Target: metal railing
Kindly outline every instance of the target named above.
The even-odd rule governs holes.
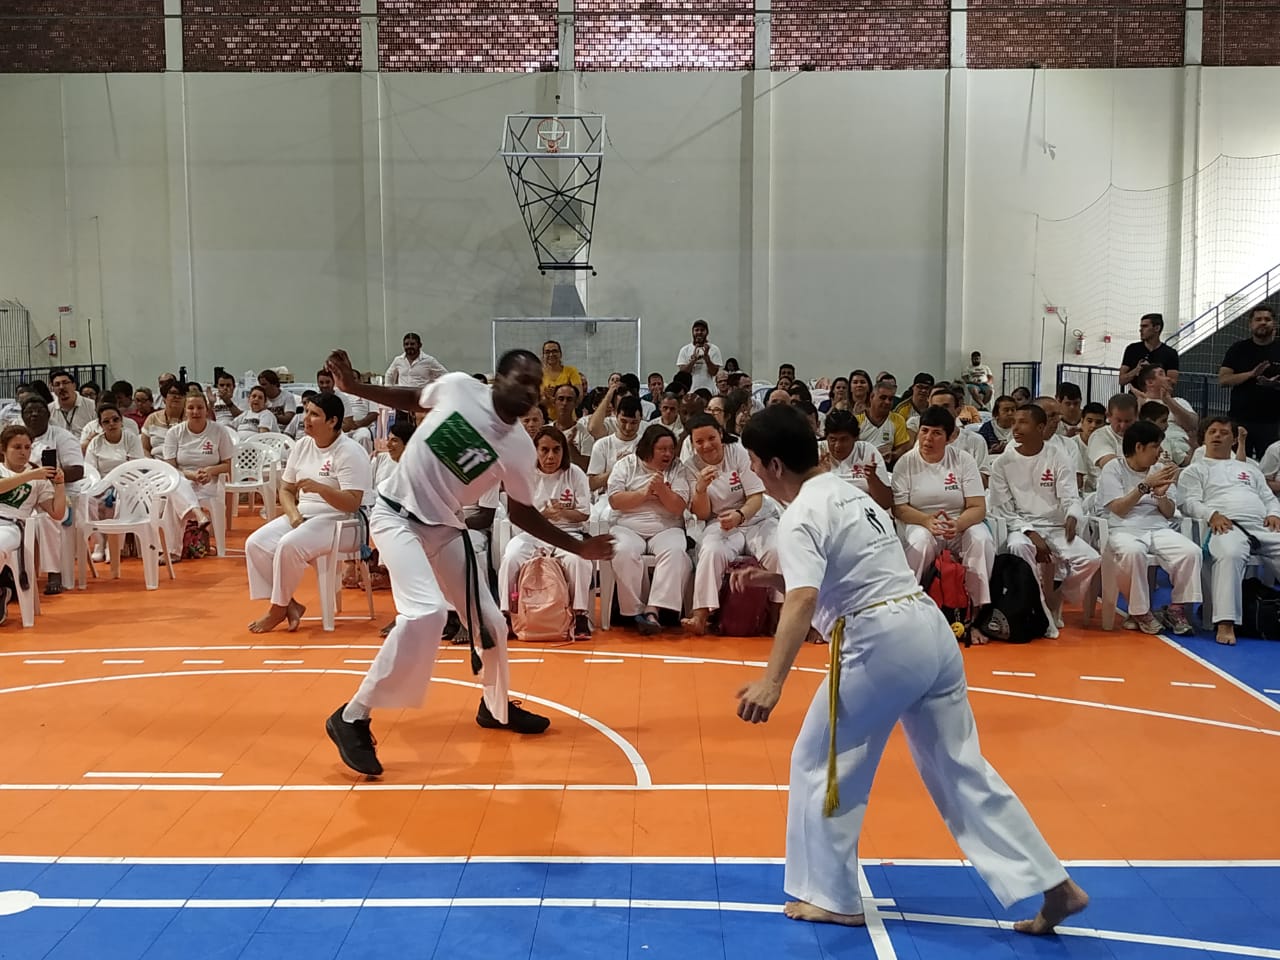
[[[1280,290],[1280,263],[1252,280],[1203,313],[1181,326],[1168,340],[1168,344],[1181,352],[1185,352],[1240,317],[1252,307]]]
[[[1002,365],[1002,373],[1001,394],[1008,395],[1017,387],[1025,387],[1030,393],[1032,397],[1038,396],[1040,392],[1041,364],[1038,360],[1024,362],[1007,362]]]
[[[107,368],[105,364],[71,364],[45,367],[29,367],[11,368],[0,370],[0,397],[14,398],[18,384],[41,380],[48,385],[54,371],[67,370],[79,386],[89,381],[95,381],[103,391],[111,385],[107,377]]]
[[[1175,392],[1176,396],[1188,402],[1199,415],[1226,415],[1230,406],[1230,388],[1220,386],[1216,375],[1180,372]],[[1097,402],[1106,405],[1111,396],[1119,392],[1119,371],[1115,368],[1076,364],[1058,364],[1057,369],[1057,383],[1070,382],[1080,387],[1084,403]]]

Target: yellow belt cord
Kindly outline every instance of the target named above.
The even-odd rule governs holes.
[[[830,731],[827,770],[827,782],[824,806],[824,816],[831,817],[839,807],[839,793],[837,763],[836,727],[839,698],[842,641],[844,636],[845,618],[841,616],[834,624],[830,640],[829,693],[829,723]]]

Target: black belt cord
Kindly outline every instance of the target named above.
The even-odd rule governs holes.
[[[494,648],[496,644],[479,610],[479,571],[474,546],[470,538],[470,529],[463,529],[462,539],[466,556],[465,589],[466,624],[470,640],[470,658],[473,675],[478,675],[482,672],[483,664],[475,645],[476,630],[474,620],[479,620],[480,628],[481,647],[486,650]]]

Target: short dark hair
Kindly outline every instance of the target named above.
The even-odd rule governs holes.
[[[639,397],[630,394],[622,397],[617,403],[616,410],[618,416],[639,417],[642,415],[642,407]]]
[[[1113,410],[1130,410],[1136,414],[1138,409],[1137,399],[1130,393],[1119,393],[1111,396],[1108,401],[1107,408],[1108,413]]]
[[[669,400],[679,405],[682,396],[672,391],[666,391],[657,398],[659,405],[663,402]]]
[[[818,453],[816,437],[805,415],[790,405],[775,405],[753,415],[743,431],[742,440],[744,446],[765,464],[776,459],[791,473],[805,474],[818,465]]]
[[[98,405],[96,412],[98,421],[101,422],[101,417],[104,412],[115,412],[119,417],[120,413],[118,406],[115,403],[105,402]]]
[[[1252,320],[1255,314],[1262,312],[1270,313],[1274,317],[1275,312],[1273,307],[1268,303],[1264,301],[1264,302],[1254,305],[1248,312],[1249,319]]]
[[[700,327],[705,330],[709,330],[709,326],[706,320],[702,318],[697,318],[691,326],[691,329]]]
[[[638,395],[640,390],[640,383],[637,375],[633,373],[625,373],[620,375],[620,385],[626,388],[632,393]]]
[[[34,405],[48,412],[47,404],[37,395],[29,395],[22,403],[20,409],[24,410],[28,407]]]
[[[50,372],[49,381],[51,383],[59,377],[64,376],[71,380],[73,384],[78,385],[77,379],[70,371],[65,368],[59,368]]]
[[[1154,312],[1145,314],[1140,318],[1140,322],[1145,321],[1151,321],[1155,325],[1158,330],[1163,331],[1164,327],[1164,320],[1162,314],[1157,312]]]
[[[1095,415],[1105,419],[1106,415],[1106,408],[1099,402],[1093,401],[1082,406],[1082,417],[1086,415]]]
[[[656,444],[662,438],[670,438],[677,449],[679,448],[679,443],[672,431],[659,423],[654,423],[643,430],[636,447],[635,454],[638,460],[648,460],[653,456]]]
[[[1235,430],[1235,424],[1233,420],[1226,416],[1218,415],[1210,415],[1202,418],[1198,424],[1197,433],[1197,438],[1198,444],[1203,445],[1208,428],[1216,424],[1226,424],[1234,436]]]
[[[997,411],[1002,403],[1014,404],[1015,412],[1019,407],[1017,400],[1011,396],[1007,395],[1001,395],[996,397],[993,406],[993,410]]]
[[[143,393],[149,401],[154,401],[154,393],[149,387],[141,386],[131,393]]]
[[[569,445],[564,433],[552,424],[544,424],[535,434],[533,440],[535,447],[540,439],[544,437],[550,437],[559,445],[561,453],[558,470],[562,471],[568,468],[572,463],[569,450]]]
[[[323,367],[315,373],[317,384],[321,377],[326,377],[331,380],[335,379],[331,371],[329,371],[327,367]],[[218,378],[220,380],[224,377],[234,380],[234,377],[224,371]]]
[[[1147,401],[1140,406],[1138,414],[1140,420],[1145,421],[1154,421],[1169,415],[1170,411],[1166,405],[1157,401]]]
[[[402,338],[402,340],[411,338],[421,345],[422,341],[421,337],[418,333],[414,332],[406,332]]]
[[[860,434],[860,426],[857,417],[850,411],[842,409],[833,409],[827,414],[824,427],[826,436],[835,433],[848,434],[856,440]]]
[[[499,360],[496,371],[497,375],[508,375],[519,363],[530,362],[542,365],[539,357],[527,349],[516,348],[505,352]]]
[[[730,438],[726,437],[724,429],[716,418],[709,414],[703,413],[699,413],[689,419],[689,421],[685,424],[686,434],[691,437],[694,431],[701,428],[713,428],[720,434],[722,441],[728,442]]]
[[[1017,407],[1017,412],[1024,412],[1028,413],[1036,424],[1042,427],[1047,424],[1047,415],[1042,408],[1032,403],[1026,403]]]
[[[553,339],[549,339],[543,342],[542,346],[544,350],[548,345],[553,345],[562,350],[563,349],[561,343],[558,341]]]
[[[681,393],[688,392],[692,387],[692,375],[687,371],[677,371],[673,376],[667,387],[668,391],[673,387],[679,387]]]
[[[1055,393],[1055,398],[1060,401],[1069,400],[1077,401],[1082,399],[1082,393],[1080,388],[1077,384],[1067,381],[1063,381],[1057,385]]]
[[[1125,456],[1132,456],[1139,444],[1161,443],[1165,433],[1154,423],[1148,420],[1138,420],[1125,430],[1122,440],[1122,451]]]
[[[572,390],[574,394],[575,401],[581,398],[581,391],[575,383],[567,382],[556,386],[555,391],[557,393],[566,387]]]
[[[956,423],[954,415],[946,408],[941,406],[930,406],[920,415],[919,428],[930,427],[942,429],[945,435],[949,438],[955,430]]]
[[[392,423],[388,431],[390,435],[399,439],[404,443],[408,443],[417,425],[409,418],[402,419],[398,419]]]
[[[257,376],[260,381],[264,380],[268,383],[274,386],[279,386],[281,381],[275,370],[268,368],[261,371]]]
[[[791,405],[807,416],[816,418],[818,415],[817,407],[810,401],[802,398],[794,401]]]
[[[309,396],[305,396],[304,403],[309,403],[321,410],[326,421],[337,420],[337,431],[341,431],[345,413],[345,406],[341,398],[333,393],[314,392]]]
[[[780,376],[783,370],[790,370],[793,378],[795,374],[795,366],[793,363],[785,362],[779,365],[779,372]]]
[[[1158,370],[1163,369],[1158,365],[1148,365],[1141,368],[1136,374],[1133,382],[1139,390],[1145,391],[1146,387],[1155,379]]]
[[[218,371],[215,377],[215,383],[219,383],[224,380],[229,380],[235,383],[237,378],[227,370],[223,369]],[[328,373],[327,369],[322,369],[320,372]],[[332,374],[327,375],[332,376]]]
[[[29,439],[33,439],[29,430],[25,425],[19,424],[12,424],[5,427],[0,432],[0,450],[6,450],[14,438],[18,436],[25,435]]]

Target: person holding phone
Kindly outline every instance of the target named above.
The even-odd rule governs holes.
[[[1231,388],[1230,417],[1247,433],[1246,454],[1258,461],[1270,445],[1280,439],[1280,343],[1276,337],[1276,326],[1273,308],[1263,303],[1252,308],[1249,313],[1250,338],[1233,343],[1224,357],[1218,375],[1219,385]]]
[[[70,432],[50,422],[51,414],[48,408],[38,396],[32,396],[23,404],[22,417],[32,439],[31,460],[44,463],[44,457],[50,457],[50,463],[60,465],[67,485],[78,484],[84,478],[84,458],[79,442]],[[35,527],[42,571],[48,574],[45,595],[55,595],[62,592],[61,565],[61,535],[60,522],[42,514],[35,517]]]
[[[19,581],[27,575],[21,558],[25,523],[30,520],[37,508],[55,522],[60,522],[66,513],[65,477],[56,464],[56,450],[44,450],[52,464],[31,465],[32,435],[26,426],[10,425],[0,431],[0,567],[18,555]],[[10,594],[8,586],[3,584],[0,588],[0,624],[5,622]]]

